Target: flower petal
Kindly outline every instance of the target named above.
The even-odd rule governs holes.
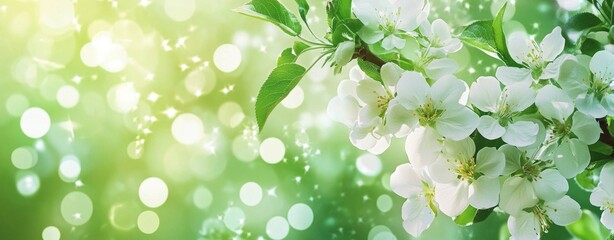
[[[539,129],[539,127],[536,123],[528,121],[518,121],[509,123],[505,130],[505,134],[502,136],[502,140],[507,143],[519,147],[523,147],[528,146],[535,143]]]
[[[437,184],[435,187],[435,200],[438,204],[440,210],[445,214],[450,217],[455,217],[459,215],[467,208],[468,204],[468,183],[464,181],[456,181],[458,182],[447,184]]]
[[[454,104],[458,104],[460,99],[462,95],[465,91],[465,85],[462,80],[460,80],[450,75],[449,75],[437,80],[432,86],[429,92],[429,95],[435,103],[440,104],[437,106],[450,106]]]
[[[516,216],[509,216],[507,224],[511,235],[510,240],[538,240],[540,237],[541,228],[539,223],[539,219],[532,213],[522,211]]]
[[[401,77],[397,85],[397,98],[399,102],[408,109],[416,109],[425,102],[425,99],[430,87],[423,76],[419,73],[415,72],[404,72]]]
[[[356,90],[358,98],[367,105],[377,105],[378,97],[383,96],[387,97],[387,93],[383,86],[378,82],[374,80],[366,79],[365,80],[359,81]]]
[[[580,112],[575,112],[572,118],[572,124],[571,131],[582,141],[588,145],[596,143],[599,139],[600,135],[602,132],[598,122],[592,117],[584,114]]]
[[[574,106],[573,101],[569,98],[565,92],[558,88],[552,85],[547,85],[538,91],[535,101],[535,104],[542,115],[547,118],[557,120],[562,123],[572,114],[574,110]]]
[[[614,162],[610,162],[603,166],[603,167],[600,174],[600,180],[599,187],[603,189],[607,192],[614,197]]]
[[[428,200],[422,197],[416,196],[412,196],[406,200],[402,207],[403,226],[406,232],[415,237],[417,237],[425,230],[429,228],[435,217],[434,211],[430,208]]]
[[[487,139],[492,140],[502,137],[505,133],[505,128],[500,125],[498,120],[488,115],[485,115],[480,117],[479,122],[477,129],[482,136]]]
[[[418,168],[422,168],[434,162],[440,155],[442,150],[442,146],[439,140],[442,137],[435,130],[429,127],[417,127],[416,129],[408,134],[405,146],[405,149],[410,162],[414,167]]]
[[[563,50],[565,45],[565,41],[561,33],[561,28],[557,26],[552,31],[552,32],[546,35],[540,44],[540,47],[543,52],[542,56],[545,61],[553,61],[557,56],[561,54]]]
[[[370,44],[374,44],[378,42],[383,39],[385,35],[384,34],[383,32],[377,29],[373,29],[365,26],[357,32],[358,35],[365,43]]]
[[[353,0],[352,3],[352,11],[361,22],[366,26],[370,28],[376,29],[380,24],[380,14],[377,10],[383,10],[387,11],[391,5],[389,1],[384,1],[362,0]]]
[[[594,73],[596,77],[606,80],[614,78],[614,68],[611,66],[614,61],[614,54],[604,50],[595,53],[593,57],[590,62],[590,70]]]
[[[453,59],[447,58],[444,58],[440,59],[435,59],[430,62],[425,68],[426,75],[430,78],[433,79],[439,79],[443,77],[443,76],[450,75],[454,74],[458,69],[458,64]]]
[[[506,87],[503,92],[504,96],[506,99],[505,103],[509,106],[512,112],[520,112],[528,108],[534,103],[536,94],[535,90],[525,85],[519,84],[515,84]]]
[[[475,171],[483,174],[488,177],[493,178],[500,176],[503,172],[505,165],[506,160],[505,158],[505,154],[501,151],[493,147],[485,147],[480,150],[477,154],[476,166]]]
[[[501,89],[499,81],[493,77],[479,77],[471,86],[470,94],[469,98],[471,103],[479,109],[484,112],[493,112],[497,111],[497,104],[499,100],[501,93]]]
[[[524,62],[528,53],[530,53],[533,48],[531,41],[528,36],[525,32],[518,31],[512,33],[509,37],[507,42],[508,50],[515,62],[520,63]],[[501,79],[497,74],[497,78],[501,80]]]
[[[556,149],[554,155],[554,162],[556,166],[563,176],[568,179],[574,177],[578,174],[585,170],[588,165],[590,161],[590,156],[588,146],[584,143],[577,139],[565,139]]]
[[[521,155],[521,151],[518,148],[511,145],[505,144],[498,149],[503,152],[505,156],[505,166],[502,174],[504,175],[508,175],[520,169],[521,165],[520,160]]]
[[[589,199],[591,204],[595,206],[600,207],[604,206],[607,202],[608,200],[613,198],[613,196],[610,196],[606,191],[599,187],[596,187],[591,194]]]
[[[387,110],[386,115],[386,127],[389,133],[394,135],[396,137],[402,137],[406,136],[409,132],[415,128],[418,123],[418,119],[408,110],[400,104],[394,101],[391,101]]]
[[[359,108],[358,104],[354,98],[348,97],[341,97],[337,96],[330,100],[327,109],[327,113],[330,118],[345,125],[350,128],[355,125],[358,115]]]
[[[587,94],[582,94],[577,97],[575,103],[576,103],[576,107],[579,111],[583,113],[591,116],[594,118],[601,118],[606,116],[607,112],[597,97],[592,92]]]
[[[500,199],[499,207],[504,211],[513,216],[517,216],[522,213],[523,213],[523,209],[535,206],[538,202],[538,199],[536,195],[533,187],[530,182],[526,179],[519,177],[514,176],[507,179],[503,184],[501,188]]]
[[[535,190],[536,196],[545,201],[552,201],[557,200],[564,196],[567,192],[569,188],[567,180],[556,170],[552,169],[547,169],[542,171],[538,177],[533,180],[532,184]]]
[[[531,70],[525,68],[509,67],[502,66],[497,68],[495,75],[504,85],[509,86],[515,84],[521,84],[527,87],[531,85],[533,81],[533,78],[531,74]]]
[[[395,89],[401,77],[404,70],[394,63],[385,63],[381,68],[381,77],[384,84],[390,89]]]
[[[563,61],[559,70],[559,76],[557,81],[565,92],[567,92],[569,96],[575,99],[579,95],[584,94],[588,91],[590,82],[589,84],[588,80],[590,79],[590,74],[587,68],[586,68],[579,63],[574,58]]]
[[[582,212],[580,206],[577,202],[568,196],[565,196],[555,201],[548,201],[543,205],[549,218],[556,224],[560,226],[566,226],[576,221],[581,218]]]
[[[603,211],[600,219],[601,223],[607,228],[612,231],[614,231],[614,212],[612,212],[608,210],[604,211]]]
[[[497,178],[493,178],[482,176],[472,183],[469,187],[469,203],[474,207],[478,209],[487,209],[496,206],[499,201],[500,187],[499,182]]]
[[[421,192],[424,187],[422,181],[409,163],[404,163],[406,164],[399,165],[391,175],[390,178],[390,186],[391,190],[400,196],[408,199],[411,195],[415,195]]]
[[[469,109],[465,107],[461,107],[454,109],[448,109],[438,118],[436,122],[435,127],[439,133],[447,138],[458,141],[467,137],[475,130],[479,123],[479,118],[476,113]]]

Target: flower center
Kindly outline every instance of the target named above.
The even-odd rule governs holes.
[[[589,93],[594,93],[597,98],[600,99],[604,96],[610,93],[611,93],[614,88],[613,83],[614,85],[614,78],[608,78],[606,75],[608,71],[608,67],[606,67],[606,69],[603,73],[602,71],[596,72],[592,72],[591,74],[592,80],[590,86]]]
[[[393,99],[393,96],[390,94],[386,94],[384,95],[377,95],[376,100],[376,107],[380,110],[379,115],[382,116],[386,111],[388,107],[389,102]]]
[[[457,178],[466,182],[471,183],[475,180],[475,162],[473,157],[469,158],[471,159],[464,159],[460,158],[454,161],[458,164],[455,170],[454,168],[454,172],[457,174]]]
[[[610,201],[606,201],[604,205],[601,208],[602,211],[609,211],[609,213],[614,213],[614,202]]]
[[[395,34],[397,30],[397,27],[402,21],[400,17],[401,11],[400,7],[395,10],[389,11],[375,10],[378,12],[380,25],[379,29],[385,33],[385,35],[390,35]]]
[[[523,63],[526,67],[532,70],[532,76],[534,79],[538,79],[541,75],[546,64],[543,59],[543,57],[542,59],[543,51],[539,45],[534,41],[536,40],[531,40],[531,45],[532,45],[531,49],[524,58],[525,59]]]
[[[549,225],[550,225],[552,221],[550,219],[546,214],[546,211],[539,206],[535,206],[532,211],[533,213],[536,217],[537,218],[542,232],[547,233],[548,231]]]
[[[420,106],[416,111],[417,114],[419,119],[419,124],[422,126],[427,126],[434,127],[435,122],[439,116],[440,117],[445,111],[446,110],[438,109],[436,108],[434,103],[433,103],[432,99],[428,99],[430,100],[426,103]]]
[[[435,203],[435,197],[434,199],[435,192],[434,188],[428,184],[429,183],[423,181],[424,188],[422,190],[422,194],[428,202],[429,206],[433,212],[437,213],[438,209]]]

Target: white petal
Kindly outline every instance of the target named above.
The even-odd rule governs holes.
[[[440,134],[444,136],[453,140],[460,140],[465,138],[469,136],[475,130],[479,123],[479,118],[476,113],[469,109],[465,107],[453,109],[447,109],[436,121],[435,127]]]
[[[432,79],[439,79],[444,76],[454,74],[458,69],[458,64],[452,59],[448,58],[445,58],[441,59],[437,59],[433,60],[425,67],[425,71],[427,76]]]
[[[532,183],[535,190],[536,195],[541,199],[545,201],[553,201],[559,199],[564,196],[567,192],[569,188],[567,180],[556,170],[552,169],[547,169],[542,171],[538,177],[534,179]]]
[[[477,155],[476,166],[475,171],[483,174],[488,177],[493,178],[500,176],[503,172],[505,165],[505,160],[506,162],[505,156],[503,152],[492,147],[485,147],[480,150]]]
[[[372,132],[373,128],[362,128],[358,126],[354,126],[351,131],[350,134],[350,141],[353,145],[362,150],[366,150],[371,148],[375,146],[377,142],[377,139],[373,136]]]
[[[342,98],[348,96],[355,98],[357,98],[356,90],[358,85],[357,81],[348,80],[345,80],[341,81],[337,89],[337,95]]]
[[[396,137],[404,137],[412,130],[417,126],[418,120],[412,113],[400,104],[395,102],[391,101],[387,110],[386,117],[386,125],[388,132],[392,134]]]
[[[441,156],[431,164],[427,166],[427,172],[433,181],[437,183],[444,184],[450,183],[458,181],[457,175],[454,171],[456,165],[443,156]]]
[[[359,127],[367,128],[369,127],[373,127],[378,124],[381,120],[379,116],[381,111],[377,106],[371,105],[367,105],[359,110],[358,115],[358,121],[357,123]]]
[[[613,116],[614,114],[614,94],[608,94],[604,96],[601,101],[602,106],[607,110],[608,114],[608,115]]]
[[[531,85],[533,81],[533,78],[531,74],[531,70],[525,68],[509,67],[502,66],[497,68],[495,76],[505,85],[508,86],[515,84],[520,84],[527,87]]]
[[[433,37],[442,40],[447,40],[451,38],[451,32],[450,28],[446,22],[441,19],[437,19],[432,22],[431,28],[432,26],[432,31],[434,35]]]
[[[555,201],[547,202],[543,205],[549,218],[556,224],[560,226],[566,226],[576,221],[581,218],[582,212],[580,206],[577,202],[568,196],[565,196],[560,199]]]
[[[583,113],[591,116],[594,118],[601,118],[606,116],[607,112],[599,100],[593,93],[588,93],[586,94],[582,94],[576,97],[576,106],[578,110]]]
[[[327,108],[327,112],[328,116],[332,119],[336,121],[344,124],[350,128],[354,125],[357,119],[358,115],[359,107],[355,99],[348,97],[343,98],[339,97],[334,97],[329,103]]]
[[[401,77],[397,85],[397,97],[399,102],[408,109],[415,109],[419,106],[425,102],[425,98],[430,88],[426,80],[420,73],[414,72],[404,72]]]
[[[355,66],[351,68],[349,72],[349,80],[352,81],[357,82],[367,78],[366,74],[361,70],[359,66]]]
[[[442,149],[441,143],[438,140],[442,137],[435,130],[429,127],[418,127],[407,136],[405,147],[406,152],[410,162],[413,166],[417,168],[421,168],[426,166],[434,162],[438,158],[441,153]]]
[[[482,136],[487,139],[492,140],[502,137],[505,133],[505,128],[500,125],[498,120],[488,115],[485,115],[480,117],[479,122],[477,129]]]
[[[590,74],[587,68],[586,68],[576,61],[578,60],[572,58],[564,61],[561,65],[559,73],[558,82],[564,91],[565,90],[569,95],[569,96],[575,99],[578,95],[587,93],[589,88],[589,84]]]
[[[536,106],[537,106],[540,113],[545,117],[549,119],[553,119],[557,120],[562,123],[570,116],[574,110],[574,106],[573,101],[569,98],[565,92],[558,88],[552,85],[547,85],[538,91],[535,101]]]
[[[596,143],[599,139],[601,132],[602,132],[598,122],[592,117],[584,114],[580,112],[575,112],[572,119],[572,124],[571,131],[582,141],[587,144],[592,144]]]
[[[425,230],[430,226],[435,216],[429,205],[428,200],[422,197],[414,196],[407,199],[403,205],[402,210],[403,226],[406,231],[413,236],[417,237]]]
[[[383,96],[387,96],[387,93],[382,84],[374,80],[366,79],[365,80],[359,81],[356,90],[358,98],[367,105],[377,105],[377,101],[378,97]]]
[[[474,207],[478,209],[485,209],[490,208],[496,206],[499,201],[500,187],[499,182],[497,178],[491,178],[484,176],[482,176],[472,183],[469,188],[469,203]]]
[[[610,162],[603,166],[603,167],[600,174],[600,187],[613,196],[614,196],[614,162]]]
[[[378,11],[383,9],[388,10],[390,5],[389,1],[383,1],[361,0],[353,0],[352,3],[352,11],[361,22],[366,26],[372,28],[376,28],[380,25],[379,18],[380,20],[380,15]]]
[[[557,26],[552,32],[545,36],[540,45],[541,50],[542,48],[543,54],[542,56],[545,61],[553,61],[557,56],[561,54],[565,46],[565,41],[561,33],[561,28]]]
[[[614,231],[614,212],[607,210],[605,211],[603,211],[600,219],[602,224],[607,228],[612,231]]]
[[[535,123],[528,121],[519,121],[515,122],[510,122],[506,128],[505,133],[502,137],[502,140],[507,143],[519,147],[523,147],[528,146],[535,143],[537,135],[539,130],[539,126]]]
[[[514,176],[507,179],[503,184],[501,188],[500,200],[499,207],[504,211],[513,216],[517,216],[523,212],[523,209],[535,206],[538,202],[538,199],[532,186],[530,182],[526,179],[519,177]]]
[[[531,106],[534,102],[536,94],[535,90],[527,86],[520,84],[514,84],[506,87],[503,94],[505,95],[506,99],[506,104],[510,106],[510,110],[513,112],[520,112],[526,109]]]
[[[605,205],[609,199],[614,199],[614,196],[609,195],[606,191],[599,187],[596,187],[591,194],[589,199],[591,204],[598,207],[601,207]]]
[[[418,26],[419,22],[417,21],[417,17],[420,13],[424,5],[424,0],[406,0],[404,1],[393,1],[393,9],[399,9],[400,14],[399,18],[400,22],[397,26],[397,29],[403,30],[409,32],[415,30]]]
[[[510,35],[507,42],[508,49],[511,56],[517,63],[523,63],[525,60],[527,55],[533,48],[531,41],[525,32],[518,31],[511,34]],[[501,80],[501,79],[497,74],[497,78]]]
[[[405,39],[401,38],[396,35],[392,35],[392,43],[394,47],[394,48],[399,49],[403,49],[405,47],[405,43],[406,43]]]
[[[391,139],[390,136],[383,136],[376,140],[376,141],[375,145],[368,149],[367,150],[371,153],[377,155],[381,154],[386,150],[387,150],[391,143]]]
[[[404,70],[402,69],[397,65],[393,63],[387,63],[382,66],[381,71],[381,77],[383,81],[384,84],[389,88],[396,88],[397,84],[399,81]]]
[[[460,98],[465,91],[465,85],[463,81],[456,78],[450,75],[449,75],[437,80],[432,86],[429,92],[429,96],[431,97],[434,102],[440,104],[439,106],[449,106],[453,104],[458,104]]]
[[[495,77],[480,77],[471,85],[470,96],[470,102],[475,106],[482,111],[487,112],[493,112],[497,111],[497,104],[499,100],[501,92],[500,82]]]
[[[345,65],[352,60],[353,55],[355,51],[355,43],[352,39],[352,41],[346,41],[339,44],[334,54],[334,61],[337,66],[343,66]]]
[[[468,184],[464,181],[457,181],[459,182],[448,184],[437,184],[435,188],[435,200],[438,204],[440,210],[445,214],[450,217],[455,217],[459,215],[467,208],[468,204]]]
[[[450,139],[445,139],[444,144],[444,150],[445,154],[449,159],[456,160],[467,160],[473,157],[476,149],[474,141],[470,138],[467,138],[457,141]]]
[[[598,77],[602,79],[610,79],[614,78],[614,67],[611,65],[614,61],[614,54],[604,50],[603,50],[596,53],[595,54],[590,62],[590,70]]]
[[[384,48],[386,50],[391,50],[395,48],[394,41],[395,36],[394,35],[390,35],[385,37],[384,37],[381,44],[382,48]]]
[[[390,186],[391,190],[400,196],[409,199],[410,195],[414,195],[419,193],[423,190],[424,186],[422,181],[409,163],[404,163],[406,164],[399,165],[391,175],[390,178]]]
[[[539,240],[540,236],[541,229],[538,218],[532,213],[528,213],[523,211],[516,216],[510,216],[507,223],[510,232],[512,236],[510,239],[519,240]]]
[[[375,29],[370,28],[365,26],[360,30],[357,33],[361,40],[362,39],[365,43],[370,44],[374,44],[378,42],[384,38],[384,34],[382,31]]]
[[[588,165],[590,161],[590,156],[588,146],[584,143],[577,139],[564,139],[555,151],[554,156],[554,162],[556,166],[561,173],[565,178],[570,178],[574,177],[578,174],[585,170]]]
[[[503,172],[504,175],[508,175],[520,169],[521,165],[520,160],[521,155],[521,151],[516,147],[507,144],[500,147],[499,150],[503,152],[505,156],[506,160],[505,166]]]

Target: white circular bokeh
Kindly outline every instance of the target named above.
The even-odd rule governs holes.
[[[382,165],[381,161],[378,156],[369,153],[365,153],[357,158],[356,162],[356,166],[359,172],[366,176],[374,176],[378,175],[381,171],[382,169]]]
[[[51,124],[51,120],[47,112],[41,108],[33,107],[35,108],[30,108],[23,113],[21,117],[20,124],[22,130],[25,135],[31,138],[35,139],[43,137],[49,131]]]
[[[155,177],[151,177],[144,180],[141,184],[139,188],[139,197],[142,203],[147,206],[151,208],[156,208],[162,205],[167,200],[168,196],[168,188],[166,184],[162,179]]]
[[[89,221],[92,215],[93,209],[93,205],[91,199],[87,195],[83,193],[78,191],[74,191],[66,195],[63,199],[61,203],[61,212],[64,220],[70,224],[75,226],[79,226],[84,224]]]
[[[255,206],[259,204],[262,199],[262,188],[257,183],[253,182],[248,182],[243,185],[240,190],[240,198],[243,203],[248,206]]]
[[[203,123],[199,117],[193,114],[189,113],[185,113],[176,117],[173,122],[171,128],[172,135],[177,142],[188,145],[198,143],[204,136],[204,128]]]
[[[304,99],[304,93],[303,89],[299,86],[296,86],[295,88],[291,90],[289,94],[281,101],[281,104],[285,107],[289,109],[293,109],[297,108],[303,103]]]
[[[269,237],[275,240],[282,239],[286,237],[288,235],[289,231],[289,227],[288,223],[285,218],[284,218],[280,216],[277,216],[273,217],[267,222],[266,227],[266,232]]]
[[[289,208],[288,215],[288,221],[290,225],[293,228],[297,230],[304,230],[308,229],[311,225],[314,219],[314,215],[312,209],[307,205],[303,203],[298,203]]]
[[[137,226],[140,231],[146,234],[150,234],[154,233],[158,229],[160,222],[158,215],[154,212],[149,210],[141,213],[138,217],[137,222]]]
[[[76,106],[79,100],[79,94],[78,90],[74,87],[69,85],[65,85],[60,88],[57,93],[56,98],[56,99],[60,105],[61,106],[68,109],[73,107]]]
[[[232,44],[225,44],[218,47],[214,52],[213,61],[215,65],[220,71],[229,73],[234,71],[240,66],[242,59],[241,53],[240,49],[236,46]]]
[[[259,151],[262,159],[266,162],[270,164],[275,164],[279,162],[284,159],[285,153],[285,145],[280,139],[273,137],[264,140],[260,145]]]
[[[61,235],[60,231],[57,227],[53,226],[47,226],[42,232],[42,239],[45,240],[60,240]]]

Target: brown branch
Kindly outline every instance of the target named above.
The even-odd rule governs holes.
[[[386,62],[382,60],[366,48],[364,47],[358,48],[355,54],[355,58],[359,58],[361,59],[372,63],[375,64],[380,67],[384,65]]]

